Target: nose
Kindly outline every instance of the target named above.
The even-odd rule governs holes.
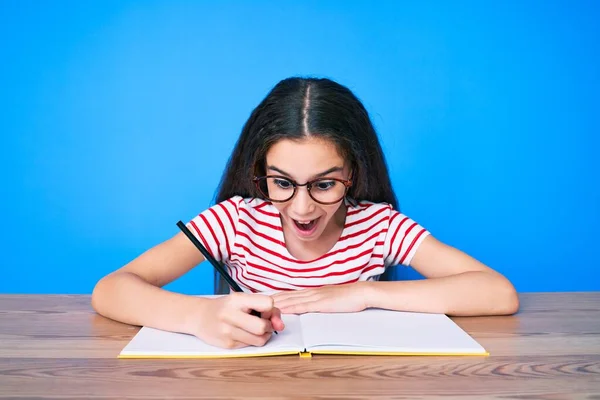
[[[307,216],[312,214],[316,206],[315,202],[310,196],[308,191],[306,187],[297,187],[296,193],[291,202],[290,207],[293,213],[297,217]]]

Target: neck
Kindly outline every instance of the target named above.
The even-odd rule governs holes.
[[[318,258],[325,254],[333,248],[339,239],[345,225],[345,220],[347,209],[345,203],[342,203],[339,208],[332,217],[321,235],[318,239],[308,243],[293,239],[291,241],[286,239],[286,246],[291,254],[298,259],[306,261]],[[290,239],[294,236],[290,235]]]

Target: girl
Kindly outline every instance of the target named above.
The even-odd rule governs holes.
[[[193,219],[187,225],[217,260],[226,264],[231,275],[246,292],[213,298],[201,298],[169,292],[161,288],[203,261],[203,256],[182,232],[152,248],[97,283],[92,296],[93,307],[99,314],[127,323],[192,334],[213,345],[230,348],[264,344],[275,330],[285,329],[279,313],[334,312],[351,312],[373,307],[397,310],[467,316],[516,313],[518,306],[516,290],[506,278],[464,253],[437,240],[425,229],[399,211],[380,144],[366,109],[348,88],[327,79],[290,78],[279,82],[251,114],[242,131],[223,176],[216,204]],[[410,266],[429,279],[414,281],[386,281],[381,278],[387,267],[400,264]],[[250,315],[252,309],[261,312],[261,318]]]

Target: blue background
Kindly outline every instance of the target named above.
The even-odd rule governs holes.
[[[364,102],[381,137],[402,211],[425,226],[438,238],[469,253],[508,276],[520,291],[600,290],[597,231],[600,221],[599,148],[600,6],[595,1],[459,2],[326,2],[39,1],[0,1],[0,167],[2,212],[0,293],[90,293],[97,280],[147,249],[178,232],[175,222],[189,219],[211,205],[226,161],[247,116],[278,80],[293,75],[324,75],[350,87]],[[212,271],[206,262],[167,288],[187,293],[212,293]],[[401,270],[400,278],[414,278],[416,274]]]

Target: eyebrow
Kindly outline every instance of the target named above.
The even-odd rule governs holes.
[[[313,176],[313,178],[319,178],[334,172],[342,171],[344,167],[337,166],[335,167],[329,168],[328,170],[324,171]],[[272,170],[277,172],[288,177],[292,176],[288,173],[274,166],[269,165],[267,168],[268,170]]]

